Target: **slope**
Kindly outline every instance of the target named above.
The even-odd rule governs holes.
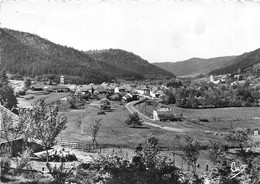
[[[117,66],[117,63],[110,63],[97,60],[85,53],[69,47],[59,45],[51,42],[36,35],[23,32],[0,28],[0,46],[1,54],[0,52],[1,59],[0,66],[0,70],[5,70],[9,73],[32,77],[39,76],[45,78],[53,75],[57,77],[62,74],[66,76],[67,82],[76,83],[87,83],[91,82],[98,83],[120,77],[123,78],[128,78],[141,79],[145,77],[150,68],[148,63],[147,68],[144,67],[142,72],[133,70],[129,64],[124,68]],[[172,74],[166,71],[160,70],[160,72],[156,72],[156,66],[150,65],[154,68],[154,75],[159,76],[159,74],[165,76],[173,76]],[[124,65],[125,62],[130,62],[128,59],[122,58],[121,65]],[[133,56],[132,60],[136,60]],[[139,59],[141,57],[135,56]]]
[[[156,78],[165,76],[174,77],[175,77],[173,74],[151,64],[147,61],[136,55],[130,52],[125,51],[120,49],[106,49],[104,50],[95,50],[87,51],[86,53],[94,59],[108,64],[111,65],[116,66],[122,70],[134,73],[143,74],[145,78]]]
[[[237,57],[235,56],[230,56],[226,57],[220,57],[207,59],[197,58],[192,58],[184,61],[176,62],[169,62],[157,63],[153,63],[154,65],[173,73],[178,76],[196,75],[201,74],[206,74],[212,71],[228,65],[233,62],[233,60]]]
[[[247,71],[251,71],[257,68],[257,66],[260,62],[260,49],[256,49],[256,50],[246,53],[243,54],[235,58],[231,64],[215,70],[211,71],[210,74],[216,74],[214,75],[225,74],[229,74],[227,73],[233,74],[238,73],[239,69],[241,73],[243,73]]]

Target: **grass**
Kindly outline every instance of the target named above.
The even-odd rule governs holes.
[[[243,128],[249,128],[251,129],[260,128],[260,120],[255,117],[260,117],[260,107],[243,107],[225,108],[203,109],[193,109],[181,108],[177,107],[174,105],[170,105],[175,114],[183,114],[184,118],[190,122],[197,122],[198,118],[201,119],[207,119],[210,121],[208,122],[202,122],[201,121],[199,125],[193,125],[189,126],[189,124],[186,124],[187,127],[192,127],[197,126],[197,128],[208,129],[212,129],[218,131],[225,131],[231,128],[231,127],[234,128],[238,127]],[[151,116],[153,107],[152,105],[147,105],[146,108],[146,114]],[[144,112],[144,104],[140,104],[137,108]],[[178,123],[180,124],[185,125],[182,123]],[[179,124],[177,123],[172,123],[175,124]]]

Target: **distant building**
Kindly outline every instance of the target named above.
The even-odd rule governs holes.
[[[58,85],[60,86],[51,86],[46,89],[46,91],[51,92],[57,92],[55,93],[60,92],[68,92],[71,90],[66,86]]]
[[[254,133],[255,136],[258,136],[259,135],[259,131],[257,130],[255,130]]]
[[[160,104],[156,106],[153,111],[153,119],[155,120],[162,121],[171,120],[175,120],[176,118],[176,117],[171,108],[170,108],[166,105]]]
[[[60,77],[60,85],[63,85],[64,83],[64,76],[62,74]]]

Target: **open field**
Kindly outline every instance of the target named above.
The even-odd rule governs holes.
[[[260,128],[260,107],[245,107],[225,108],[203,109],[194,109],[180,108],[170,104],[170,108],[174,111],[175,114],[183,114],[183,117],[191,123],[175,122],[164,122],[165,125],[182,125],[188,128],[191,127],[196,127],[202,129],[209,129],[217,131],[226,131],[232,127],[233,128],[239,127],[242,128],[249,128],[251,129]],[[152,113],[153,105],[146,105],[146,109],[143,104],[141,104],[136,106],[140,111],[145,113],[150,117],[152,117]],[[197,124],[191,122],[197,122],[198,118],[203,119],[208,119],[210,122],[201,122]]]
[[[102,118],[102,125],[96,141],[100,144],[107,144],[124,147],[129,156],[133,155],[133,149],[138,143],[143,142],[151,135],[152,135],[158,138],[161,146],[174,147],[172,146],[180,147],[183,143],[185,135],[188,135],[199,141],[204,145],[208,145],[210,140],[217,142],[223,145],[225,143],[222,135],[212,134],[207,134],[206,131],[219,132],[226,131],[230,126],[231,120],[233,128],[237,127],[248,128],[260,128],[260,119],[254,118],[259,116],[259,108],[236,108],[214,109],[184,109],[173,106],[172,107],[177,114],[182,113],[186,120],[182,122],[156,122],[158,125],[168,127],[174,127],[186,130],[182,132],[169,131],[162,129],[159,127],[146,126],[138,128],[131,128],[124,123],[129,114],[128,110],[118,102],[111,101],[112,112],[108,112],[104,115],[96,115],[100,110],[99,101],[94,100],[85,105],[81,110],[73,110],[68,108],[69,106],[63,104],[66,108],[62,108],[61,112],[68,117],[67,129],[64,130],[58,138],[58,143],[63,140],[80,142],[82,143],[91,144],[92,139],[89,127],[93,121]],[[47,95],[32,95],[35,97],[28,102],[33,103],[42,98],[46,98],[46,102],[50,104],[68,95],[68,93],[51,93]],[[212,166],[207,156],[207,150],[201,152],[198,162],[201,165],[197,172],[202,173],[205,169],[207,163],[210,169]],[[175,157],[177,167],[187,169],[187,165],[180,156]],[[210,119],[210,123],[202,123],[198,124],[193,122],[192,120],[197,120],[198,116],[201,118],[206,118]],[[172,155],[172,152],[165,152],[164,154]],[[153,107],[151,106],[147,106],[147,111]],[[82,122],[80,125],[79,121],[82,117]],[[109,153],[107,150],[105,153]]]
[[[49,93],[51,94],[42,95],[32,94],[28,94],[24,96],[18,97],[18,106],[23,107],[29,107],[31,106],[41,99],[45,99],[45,101],[47,104],[51,104],[56,101],[59,100],[64,97],[67,97],[69,93]]]

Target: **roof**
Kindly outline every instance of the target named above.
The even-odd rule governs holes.
[[[98,86],[94,89],[97,91],[101,92],[106,91],[105,87],[103,86]]]
[[[31,88],[42,88],[43,89],[45,85],[37,84],[33,85],[31,85]]]
[[[6,108],[4,106],[0,105],[0,118],[1,124],[0,129],[1,131],[4,126],[3,123],[4,122],[3,117],[4,119],[3,115],[5,114],[13,120],[13,124],[18,124],[19,120],[19,116],[15,114]],[[3,141],[1,138],[1,142]]]
[[[169,106],[159,103],[159,104],[154,107],[154,110],[157,111],[169,111],[170,110]]]
[[[142,86],[139,86],[135,89],[140,90],[149,90],[148,86],[144,85],[140,85]]]
[[[84,86],[78,87],[79,92],[80,91],[87,91],[91,90],[93,86],[89,85],[82,85]]]
[[[66,86],[59,85],[57,86],[51,86],[48,88],[53,89],[70,89]]]

